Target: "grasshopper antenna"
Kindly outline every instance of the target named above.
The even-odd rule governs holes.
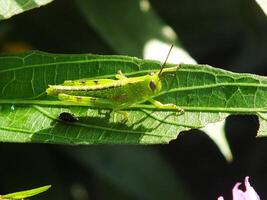
[[[160,69],[158,76],[160,76],[162,72],[164,67],[166,64],[172,49],[174,45],[172,44],[169,50],[165,60]]]

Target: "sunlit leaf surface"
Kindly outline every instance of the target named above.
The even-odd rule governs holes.
[[[87,55],[69,55],[51,54],[35,51],[16,55],[1,55],[0,60],[0,103],[1,107],[0,114],[0,140],[12,142],[34,142],[76,144],[97,144],[104,143],[139,144],[166,143],[175,138],[182,131],[202,127],[209,123],[220,121],[230,114],[257,114],[267,112],[266,103],[267,78],[260,76],[234,73],[222,70],[205,65],[192,65],[182,64],[176,75],[165,75],[162,92],[154,98],[164,103],[174,103],[185,110],[184,114],[179,116],[172,111],[155,110],[152,105],[134,105],[128,108],[129,118],[124,124],[122,115],[115,113],[108,117],[102,113],[106,110],[99,112],[98,108],[93,108],[66,103],[46,95],[45,91],[49,84],[59,84],[66,80],[89,78],[113,78],[117,71],[121,70],[128,76],[136,76],[160,69],[160,63],[126,56],[108,56],[85,54]],[[79,122],[69,123],[59,122],[58,117],[62,112],[70,112],[79,118]],[[262,124],[266,121],[262,118]]]
[[[23,12],[31,9],[36,8],[49,3],[53,1],[54,0],[0,0],[0,20],[6,19],[12,17],[12,16]]]

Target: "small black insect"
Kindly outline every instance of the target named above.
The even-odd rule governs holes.
[[[78,121],[78,118],[76,117],[71,113],[66,112],[62,112],[61,114],[60,112],[59,119],[66,122],[74,122]]]

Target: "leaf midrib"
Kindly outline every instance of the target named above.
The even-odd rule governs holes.
[[[237,107],[226,108],[224,107],[213,107],[197,106],[199,107],[193,106],[186,106],[176,105],[179,107],[185,110],[185,111],[196,112],[214,112],[235,113],[251,113],[260,112],[264,113],[267,112],[267,107],[258,108]],[[57,100],[58,101],[37,100],[31,100],[27,101],[18,99],[0,99],[0,104],[8,104],[10,105],[14,104],[21,105],[32,105],[47,106],[51,106],[58,107],[56,106],[67,107],[71,106],[82,107],[89,107],[94,109],[96,107],[93,107],[85,105],[79,105],[74,103],[64,102]],[[166,111],[166,109],[160,109],[156,108],[152,105],[144,104],[137,104],[129,107],[129,108],[123,110],[134,110],[139,109],[137,110],[144,109],[154,110],[161,111]],[[169,109],[169,111],[174,111],[173,109]]]

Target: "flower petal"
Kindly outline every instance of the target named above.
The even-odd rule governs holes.
[[[239,181],[238,184],[237,182],[232,190],[232,192],[233,200],[246,200],[246,198],[245,194],[241,189],[240,191],[239,187],[241,184]]]
[[[252,188],[249,182],[249,177],[247,177],[249,176],[245,177],[245,182],[246,192],[245,190],[246,198],[249,200],[260,200],[260,198],[256,192],[253,187]]]

